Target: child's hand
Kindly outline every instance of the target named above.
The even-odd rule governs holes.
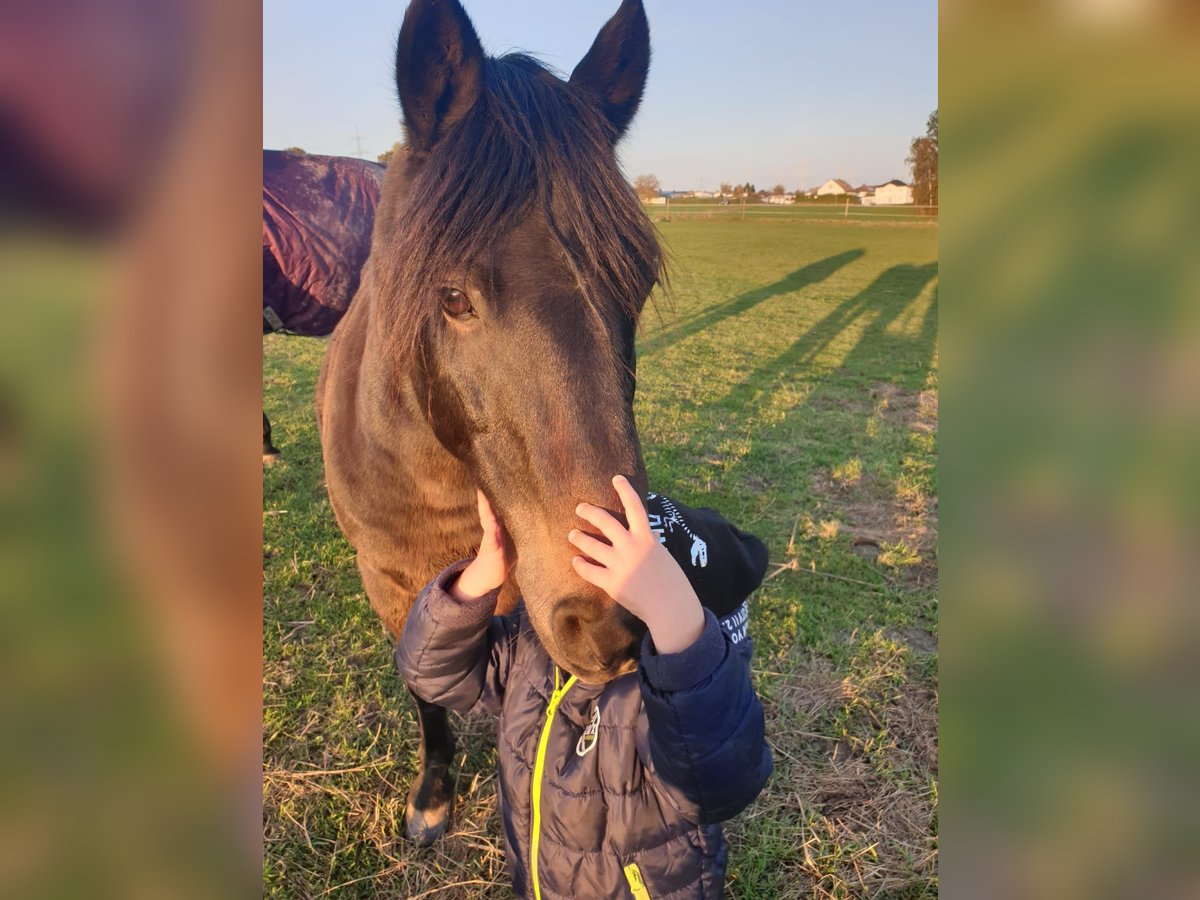
[[[651,529],[645,509],[636,491],[622,475],[612,479],[629,523],[628,530],[604,509],[583,502],[576,509],[577,515],[596,527],[610,543],[605,543],[578,530],[569,532],[567,540],[597,563],[592,563],[579,556],[574,557],[573,566],[581,578],[603,590],[624,608],[645,622],[660,653],[679,652],[694,643],[704,629],[704,613],[696,594],[685,574]]]
[[[503,584],[516,558],[515,549],[503,525],[498,519],[482,491],[477,490],[478,511],[483,534],[477,554],[450,586],[450,594],[456,601],[467,602],[478,599]]]

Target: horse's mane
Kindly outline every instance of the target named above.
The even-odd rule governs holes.
[[[411,346],[439,305],[438,289],[467,264],[487,260],[532,203],[541,212],[571,274],[589,305],[598,309],[601,296],[615,299],[634,319],[652,284],[663,280],[663,263],[653,228],[615,161],[613,127],[583,94],[564,83],[538,61],[524,54],[512,54],[485,60],[483,92],[467,115],[451,129],[416,170],[406,195],[399,200],[385,255],[378,261],[382,302],[389,306],[388,327],[396,341]]]

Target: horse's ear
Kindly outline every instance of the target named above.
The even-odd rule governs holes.
[[[598,98],[602,111],[614,127],[617,139],[624,134],[635,114],[641,101],[649,69],[650,47],[649,25],[641,0],[623,0],[619,9],[601,30],[590,49],[574,70],[570,78],[571,84],[589,91]]]
[[[406,12],[397,45],[396,58],[396,80],[400,103],[403,110],[408,147],[419,153],[427,152],[470,110],[482,91],[484,58],[482,46],[468,16],[458,0],[412,0]]]

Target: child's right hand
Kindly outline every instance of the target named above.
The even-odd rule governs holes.
[[[693,644],[702,633],[706,624],[705,613],[694,589],[678,563],[661,543],[651,527],[642,499],[625,476],[613,477],[613,485],[621,501],[628,524],[627,529],[605,509],[586,503],[578,504],[576,514],[599,530],[609,544],[573,528],[567,539],[595,562],[576,556],[572,560],[575,570],[583,580],[602,589],[619,604],[646,624],[659,653],[677,653]]]
[[[482,491],[477,490],[478,510],[483,533],[477,555],[463,570],[449,588],[451,596],[459,602],[471,602],[502,586],[516,560],[515,547]]]

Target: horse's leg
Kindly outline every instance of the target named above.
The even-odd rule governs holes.
[[[408,795],[405,822],[408,837],[421,846],[428,846],[444,834],[448,827],[454,794],[454,780],[451,769],[455,745],[446,709],[429,703],[414,695],[420,732],[419,770]],[[413,586],[401,584],[396,573],[383,571],[375,566],[365,554],[360,553],[357,559],[362,580],[372,607],[392,636],[398,640],[403,632],[404,624],[417,592]]]
[[[451,769],[455,744],[446,709],[429,703],[412,694],[416,703],[421,732],[420,771],[409,793],[406,811],[406,834],[419,846],[428,846],[444,834],[448,828],[454,795],[454,779]]]
[[[280,458],[280,451],[273,444],[271,438],[271,426],[264,410],[263,417],[263,462],[268,465],[272,464]]]

